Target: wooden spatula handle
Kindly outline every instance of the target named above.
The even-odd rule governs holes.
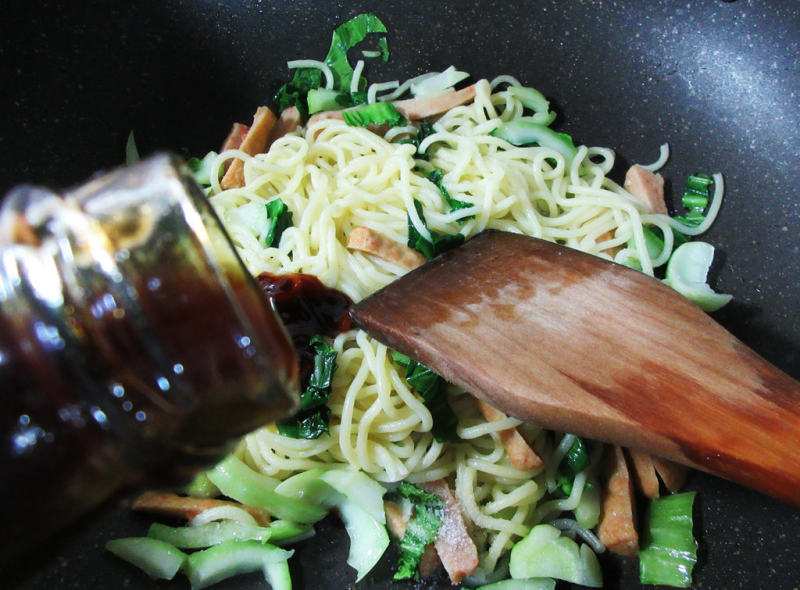
[[[693,304],[659,281],[625,267],[545,241],[504,232],[490,231],[413,271],[357,305],[352,314],[357,324],[386,344],[414,358],[508,414],[547,427],[647,451],[738,482],[800,507],[800,384],[756,354]]]

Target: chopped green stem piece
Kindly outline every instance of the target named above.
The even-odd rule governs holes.
[[[275,491],[278,481],[254,471],[235,456],[229,456],[208,473],[208,477],[220,490],[223,494],[247,505],[263,509],[280,518],[302,523],[312,523],[322,519],[327,512],[326,508],[305,500],[286,496]]]
[[[526,578],[524,579],[509,579],[478,587],[476,590],[554,590],[556,582],[551,578]]]
[[[418,565],[426,546],[434,540],[441,524],[444,504],[443,500],[432,494],[426,492],[409,483],[403,482],[398,488],[398,492],[414,504],[414,513],[409,522],[400,544],[401,553],[394,579],[401,579],[418,578]]]
[[[549,577],[591,587],[600,587],[602,583],[602,576],[599,563],[596,556],[586,544],[579,545],[567,536],[562,536],[560,531],[551,525],[542,524],[533,527],[526,537],[512,547],[509,567],[512,578],[519,579]]]
[[[573,474],[577,474],[584,470],[589,463],[589,453],[587,445],[584,442],[581,437],[576,436],[573,444],[567,452],[564,458],[564,462]]]
[[[664,282],[671,287],[706,311],[716,311],[725,305],[732,299],[732,295],[716,293],[712,290],[707,281],[707,275],[714,257],[714,246],[702,241],[693,241],[684,243],[675,249],[668,262]]]
[[[640,565],[640,581],[644,584],[658,584],[686,588],[692,585],[692,570],[696,562],[697,544],[692,533],[693,524],[692,511],[695,492],[687,492],[656,499],[651,502],[643,535],[642,549],[639,553]]]
[[[555,132],[545,125],[526,117],[522,117],[503,123],[490,134],[501,138],[516,146],[523,146],[535,144],[552,149],[562,154],[568,166],[577,154],[577,150],[571,137],[567,134]]]
[[[257,571],[265,571],[266,566],[287,561],[293,552],[284,550],[269,544],[256,541],[229,541],[192,554],[187,559],[185,572],[191,584],[192,590],[197,590],[204,588],[235,575]]]
[[[193,479],[184,491],[186,495],[197,498],[212,498],[218,496],[220,493],[218,489],[208,478],[207,474],[204,472],[199,472]]]
[[[202,525],[182,527],[171,527],[158,523],[152,523],[148,531],[148,537],[164,541],[179,548],[192,549],[207,547],[228,541],[238,541],[253,540],[265,542],[272,538],[272,528],[254,525],[233,521],[221,521],[219,522],[210,522]]]
[[[187,163],[196,182],[203,187],[207,187],[211,185],[211,167],[218,154],[214,151],[210,151],[201,159],[194,157],[188,158]]]
[[[171,580],[186,562],[187,556],[172,544],[157,539],[146,537],[134,537],[111,540],[106,543],[106,549],[126,561],[136,566],[152,578]]]
[[[699,225],[705,218],[705,209],[707,208],[710,198],[709,191],[714,179],[708,175],[701,173],[689,176],[685,185],[685,191],[682,197],[682,204],[686,211],[683,216],[676,216],[676,219],[689,226],[693,227]]]

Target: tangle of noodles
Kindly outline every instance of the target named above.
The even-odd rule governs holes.
[[[667,260],[673,241],[668,217],[644,213],[640,204],[607,176],[615,157],[609,149],[580,147],[572,162],[548,147],[517,147],[489,134],[502,122],[522,115],[523,105],[500,85],[516,82],[507,76],[492,83],[479,81],[474,102],[451,110],[434,123],[434,131],[419,147],[430,155],[429,162],[414,160],[416,147],[408,143],[393,143],[366,129],[350,127],[340,120],[326,119],[277,140],[267,153],[251,156],[235,150],[218,155],[216,169],[233,156],[244,160],[245,187],[223,191],[214,179],[211,200],[252,274],[307,272],[358,301],[405,272],[402,267],[345,247],[349,232],[361,224],[406,244],[408,215],[421,234],[430,235],[415,211],[413,200],[421,202],[429,229],[444,233],[461,233],[468,237],[490,227],[551,240],[612,260],[637,259],[645,273]],[[432,415],[404,379],[404,371],[391,360],[389,349],[362,332],[355,330],[338,335],[332,343],[338,356],[329,405],[331,409],[330,434],[313,440],[286,438],[269,425],[245,437],[237,452],[248,464],[273,477],[283,478],[310,468],[348,465],[362,470],[380,482],[425,481],[447,477],[472,527],[483,571],[492,571],[500,559],[533,525],[576,507],[593,469],[578,474],[568,495],[554,493],[553,473],[569,444],[555,435],[512,419],[490,424],[482,416],[472,396],[451,387],[447,396],[459,420],[459,444],[441,444],[431,435]],[[512,467],[497,431],[518,425],[545,463],[543,467],[526,471]],[[293,213],[293,227],[286,229],[278,247],[263,247],[263,224],[256,221],[266,202],[280,198]],[[646,249],[641,224],[658,225],[665,237],[666,249],[653,261]],[[451,211],[438,189],[424,174],[436,168],[444,172],[443,183],[452,197],[472,206]]]

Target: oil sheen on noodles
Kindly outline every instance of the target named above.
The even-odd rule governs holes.
[[[502,122],[522,115],[523,106],[505,89],[510,78],[479,82],[474,103],[453,109],[434,123],[435,132],[420,146],[431,156],[428,162],[414,161],[415,146],[391,142],[363,128],[349,127],[338,119],[323,120],[277,141],[267,153],[251,157],[235,150],[219,155],[216,166],[233,157],[243,158],[246,187],[224,191],[214,184],[211,199],[251,272],[310,273],[358,301],[405,272],[401,267],[344,247],[350,230],[364,224],[401,243],[406,243],[408,214],[423,236],[427,231],[415,213],[414,199],[421,202],[429,228],[445,233],[461,233],[468,237],[488,227],[524,233],[619,261],[637,258],[646,273],[667,259],[669,250],[652,259],[646,250],[641,223],[660,226],[671,249],[672,231],[665,215],[643,215],[635,200],[606,176],[613,164],[614,153],[609,149],[580,147],[574,161],[567,162],[559,152],[543,147],[516,147],[489,134]],[[488,424],[470,394],[450,388],[448,396],[459,419],[460,444],[439,444],[431,435],[432,417],[418,396],[408,388],[401,368],[394,364],[386,347],[359,330],[338,335],[333,344],[339,358],[329,405],[332,411],[330,435],[312,441],[285,438],[269,425],[247,436],[237,451],[251,466],[280,479],[303,470],[341,463],[359,468],[383,483],[448,478],[474,529],[483,571],[492,571],[508,549],[536,523],[550,520],[578,505],[593,467],[578,476],[568,497],[554,496],[553,467],[563,454],[561,437],[510,418]],[[546,465],[526,472],[512,467],[497,431],[518,425]],[[294,226],[285,231],[279,247],[263,247],[264,203],[280,197],[293,213]],[[443,183],[452,197],[473,206],[450,212],[437,187],[414,169],[419,165],[423,171],[444,170]]]

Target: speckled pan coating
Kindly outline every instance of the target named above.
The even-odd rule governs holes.
[[[286,77],[286,59],[325,56],[332,28],[360,11],[374,11],[390,27],[391,62],[379,70],[370,64],[371,80],[392,79],[454,64],[478,77],[510,73],[551,97],[561,116],[556,124],[584,144],[610,146],[619,153],[621,165],[655,160],[660,143],[670,141],[674,156],[664,172],[674,181],[670,191],[677,204],[684,176],[695,171],[723,171],[728,185],[727,201],[708,239],[721,251],[715,286],[736,296],[736,302],[717,316],[733,333],[795,377],[800,377],[800,199],[797,187],[797,162],[800,157],[800,4],[796,0],[724,2],[720,0],[646,1],[413,2],[205,1],[4,1],[0,20],[0,193],[23,181],[60,186],[78,183],[96,170],[121,163],[128,133],[133,128],[143,153],[160,148],[184,148],[196,155],[218,145],[233,120],[246,121]],[[696,475],[690,487],[700,490],[698,515],[701,547],[696,589],[800,589],[800,512],[718,479]],[[107,538],[145,533],[148,519],[129,516],[122,496],[47,548],[10,586],[24,588],[180,588],[185,582],[157,585],[101,550]],[[347,543],[341,525],[325,521],[315,539],[300,546],[294,568],[299,589],[346,589],[355,576],[344,563]],[[639,588],[635,563],[606,557],[608,588]],[[357,587],[373,589],[405,588],[390,582],[389,563]],[[262,588],[255,574],[218,586],[222,588]],[[449,588],[439,579],[419,588]]]

